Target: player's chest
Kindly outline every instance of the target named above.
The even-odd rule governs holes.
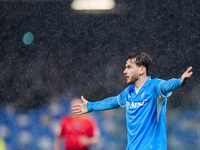
[[[68,132],[81,132],[79,133],[84,132],[85,132],[89,129],[88,128],[84,122],[68,122],[65,126],[65,131]]]
[[[149,104],[150,104],[153,99],[153,95],[152,95],[150,90],[147,88],[143,88],[145,89],[141,89],[138,93],[133,90],[128,93],[128,95],[126,105],[128,110],[136,109],[144,107]]]

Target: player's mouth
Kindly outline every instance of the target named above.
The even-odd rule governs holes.
[[[128,81],[129,77],[127,76],[125,76]]]

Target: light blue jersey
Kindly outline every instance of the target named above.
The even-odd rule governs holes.
[[[171,95],[171,91],[172,91],[182,86],[181,79],[173,79],[166,81],[159,79],[152,79],[149,77],[143,86],[139,89],[138,93],[135,89],[135,87],[133,84],[128,86],[126,89],[117,96],[108,98],[102,101],[90,103],[90,101],[87,105],[88,111],[94,111],[111,109],[116,108],[122,106],[126,106],[126,118],[128,134],[128,141],[127,150],[167,150],[167,142],[166,119],[166,110],[167,96]]]

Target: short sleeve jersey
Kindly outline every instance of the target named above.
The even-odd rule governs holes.
[[[167,148],[166,143],[167,145],[166,134],[166,109],[167,97],[160,92],[159,85],[164,80],[158,79],[152,79],[149,77],[145,84],[140,88],[138,92],[135,91],[135,86],[133,85],[128,86],[124,91],[117,96],[118,102],[120,106],[126,105],[126,115],[128,135],[128,141],[127,150],[166,150]]]
[[[84,136],[87,137],[92,137],[97,134],[99,134],[99,130],[97,125],[95,121],[95,120],[90,117],[86,116],[74,117],[68,116],[64,116],[61,120],[60,128],[61,127],[60,135],[64,137],[65,141],[65,148],[68,149],[85,149],[88,147],[80,142],[80,138]]]

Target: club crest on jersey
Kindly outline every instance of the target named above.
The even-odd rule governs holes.
[[[145,93],[144,91],[141,95],[141,98],[144,98],[145,94]]]

